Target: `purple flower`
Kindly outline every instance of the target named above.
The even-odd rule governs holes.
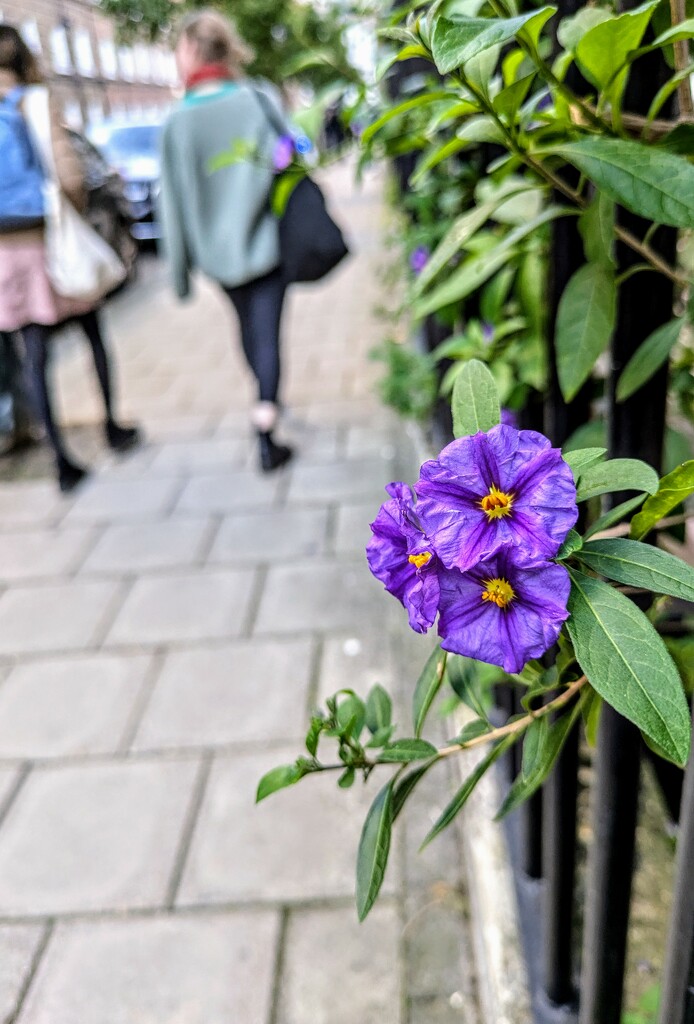
[[[562,460],[560,450],[552,448],[549,440],[540,433],[498,424],[488,432],[455,440],[442,451],[438,459],[426,462],[422,467],[415,489],[419,499],[417,507],[418,518],[436,553],[446,567],[467,570],[503,549],[509,548],[517,564],[528,565],[555,555],[569,530],[577,520],[576,490],[570,466]]]
[[[563,622],[569,617],[566,606],[570,588],[570,579],[565,567],[550,562],[531,568],[520,568],[506,550],[463,573],[456,570],[440,572],[440,615],[438,629],[445,650],[499,666],[508,672],[520,672],[529,659],[540,657],[557,641]]]
[[[517,429],[518,427],[518,418],[516,412],[506,407],[501,407],[501,424],[513,427]]]
[[[417,275],[422,272],[428,261],[430,253],[428,248],[425,246],[418,246],[410,255],[410,266],[413,272]]]
[[[272,160],[275,171],[280,172],[286,169],[290,164],[294,157],[294,143],[292,138],[286,135],[282,135],[277,138],[274,146]]]
[[[411,628],[420,633],[426,632],[433,623],[438,611],[439,587],[437,570],[440,564],[431,549],[426,537],[418,526],[411,489],[405,483],[392,483],[385,488],[392,498],[383,504],[371,527],[373,536],[366,548],[368,564],[374,576],[383,582],[386,589],[401,601],[408,613]]]
[[[487,346],[493,341],[495,332],[495,325],[487,321],[483,321],[482,326],[482,335],[483,341]]]

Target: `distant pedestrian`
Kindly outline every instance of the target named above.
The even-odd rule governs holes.
[[[268,472],[289,461],[293,450],[276,442],[273,435],[278,419],[278,394],[280,379],[280,325],[285,289],[280,263],[278,223],[269,206],[274,174],[273,159],[282,127],[286,136],[292,135],[278,95],[269,84],[251,81],[243,72],[252,55],[227,19],[213,11],[200,11],[183,20],[176,49],[178,69],[186,90],[183,100],[172,113],[163,130],[161,197],[164,243],[172,268],[175,291],[183,299],[190,293],[190,272],[197,267],[221,286],[233,304],[239,317],[243,352],[257,383],[257,400],[250,417],[258,436],[261,469]]]
[[[24,102],[29,90],[45,89],[36,60],[14,27],[0,23],[0,332],[21,331],[30,391],[36,407],[36,413],[54,450],[58,481],[62,491],[72,490],[88,472],[69,456],[54,416],[48,373],[49,343],[53,327],[73,318],[79,322],[89,342],[105,407],[104,431],[107,442],[115,451],[127,448],[138,440],[138,430],[118,424],[114,418],[110,369],[95,302],[68,298],[57,293],[47,275],[42,190],[45,174],[24,115]],[[61,123],[55,104],[50,96],[50,139],[45,140],[52,153],[61,190],[78,211],[84,211],[86,199],[83,167]]]

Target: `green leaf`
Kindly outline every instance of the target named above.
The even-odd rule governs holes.
[[[493,104],[494,109],[499,116],[508,118],[509,122],[513,123],[519,108],[526,98],[537,72],[533,72],[505,87],[494,97]]]
[[[366,714],[366,710],[363,701],[354,694],[349,694],[338,703],[336,717],[339,729],[348,733],[351,738],[358,739],[364,727]]]
[[[357,856],[356,885],[356,901],[359,920],[363,921],[368,914],[381,888],[387,864],[390,846],[392,823],[393,779],[378,794],[370,808],[363,826]]]
[[[270,795],[297,782],[302,777],[302,773],[296,765],[287,765],[277,767],[269,771],[260,780],[257,788],[256,797],[256,804]]]
[[[488,716],[485,709],[480,684],[484,685],[484,681],[481,677],[481,673],[491,672],[497,678],[501,670],[493,666],[459,655],[449,654],[446,667],[446,676],[450,685],[457,697],[481,718],[486,720]],[[489,682],[488,675],[485,682]]]
[[[447,654],[437,646],[427,662],[417,682],[413,698],[413,719],[415,735],[419,738],[428,712],[442,684],[445,672]]]
[[[568,215],[575,212],[567,208],[554,206],[548,208],[529,222],[520,225],[510,232],[490,250],[468,259],[452,273],[450,277],[436,288],[428,295],[418,300],[414,305],[413,314],[416,318],[422,318],[449,304],[460,301],[472,292],[478,289],[502,266],[511,259],[515,253],[517,244],[544,224],[559,217]]]
[[[468,118],[461,128],[456,131],[456,138],[466,144],[477,143],[490,143],[500,145],[504,144],[506,136],[498,124],[491,116],[481,115],[476,117]]]
[[[514,742],[514,736],[509,736],[491,748],[485,756],[477,765],[448,804],[422,843],[422,849],[430,842],[452,822],[464,805],[480,780],[492,765]]]
[[[475,434],[480,431],[486,432],[500,422],[500,404],[496,384],[488,367],[479,360],[474,359],[466,362],[456,378],[452,396],[453,431],[456,438]]]
[[[309,729],[307,733],[305,742],[308,753],[315,757],[317,751],[319,740],[323,727],[324,721],[315,714],[311,719]]]
[[[581,474],[588,466],[601,461],[606,453],[607,449],[602,447],[591,447],[589,448],[576,449],[563,454],[563,459],[571,468],[576,483]]]
[[[614,230],[615,220],[615,204],[605,193],[598,191],[589,205],[580,216],[578,224],[581,235],[583,239],[585,255],[588,263],[605,264],[615,264],[614,254],[615,240]]]
[[[644,492],[623,502],[611,509],[595,521],[584,534],[584,541],[618,523],[643,502],[646,496]]]
[[[587,31],[576,47],[576,59],[586,78],[602,92],[606,91],[613,100],[621,94],[626,80],[627,70],[624,66],[631,51],[637,48],[644,34],[659,0],[649,0],[649,2],[609,20],[596,25]]]
[[[475,206],[456,219],[429,258],[424,268],[418,277],[413,287],[413,294],[418,296],[441,270],[447,265],[450,260],[462,250],[467,242],[486,222],[499,204],[500,200]]]
[[[608,703],[650,737],[676,764],[685,765],[689,751],[691,718],[678,672],[662,640],[644,614],[627,597],[603,582],[569,569],[573,581],[568,606],[570,614],[567,626],[579,664],[593,687]]]
[[[582,701],[578,700],[573,708],[560,716],[557,720],[550,724],[547,716],[535,721],[526,732],[523,750],[523,764],[522,771],[514,781],[494,819],[499,820],[512,811],[539,789],[549,775],[564,746],[566,740],[581,712]],[[532,747],[527,751],[529,739]]]
[[[583,538],[572,528],[567,535],[555,558],[560,561],[568,558],[573,554],[580,550],[583,544]]]
[[[340,776],[338,780],[338,786],[343,789],[351,788],[355,780],[356,772],[354,767],[348,767]]]
[[[684,158],[639,142],[601,137],[587,137],[575,142],[556,147],[552,151],[575,166],[612,199],[638,215],[657,223],[678,227],[694,227],[694,166]]]
[[[433,30],[431,42],[432,53],[439,72],[445,75],[459,67],[463,67],[467,61],[492,47],[506,44],[524,28],[531,30],[531,38],[537,39],[537,34],[545,23],[557,10],[553,7],[544,7],[537,11],[532,11],[513,18],[470,18],[450,19],[442,17],[437,19]]]
[[[597,739],[599,724],[604,703],[603,698],[599,696],[596,691],[591,690],[591,696],[586,708],[584,706],[584,721],[586,740],[591,749],[596,747]]]
[[[400,739],[390,744],[382,750],[377,759],[380,763],[401,763],[427,759],[437,756],[438,752],[436,747],[427,741],[416,738],[410,739]]]
[[[582,502],[606,493],[625,490],[645,491],[654,495],[658,488],[658,476],[654,469],[641,460],[631,459],[613,459],[590,466],[581,473],[577,493],[577,501]]]
[[[456,155],[467,145],[467,140],[455,138],[447,139],[442,143],[424,152],[413,173],[410,177],[409,183],[413,188],[417,187],[430,171],[449,158]]]
[[[486,720],[480,719],[476,719],[466,723],[464,727],[452,742],[458,743],[462,746],[474,739],[490,731],[490,725]]]
[[[380,730],[390,726],[392,715],[392,702],[388,693],[380,684],[376,684],[369,692],[366,703],[366,725],[370,732],[375,735]]]
[[[288,170],[276,178],[272,188],[271,199],[271,206],[273,214],[278,218],[282,217],[284,213],[288,202],[294,190],[302,179],[307,175],[304,171]]]
[[[444,90],[439,90],[419,94],[387,109],[376,121],[366,127],[362,135],[362,145],[368,144],[377,133],[383,127],[396,117],[437,101],[450,98],[450,94]]]
[[[640,345],[625,367],[619,378],[616,393],[617,401],[623,401],[628,398],[650,379],[666,361],[680,334],[683,322],[681,318],[675,318],[657,329]]]
[[[577,14],[562,19],[557,30],[558,41],[565,50],[573,51],[581,40],[594,26],[606,21],[611,20],[613,16],[604,8],[596,7],[582,7]]]
[[[604,265],[591,263],[583,266],[572,276],[562,294],[557,313],[556,333],[557,369],[562,394],[567,402],[573,399],[589,376],[597,359],[608,345],[614,328],[616,311],[616,289],[613,275]]]
[[[585,545],[579,556],[580,560],[596,572],[620,583],[647,589],[659,594],[667,595],[687,601],[694,602],[694,569],[681,559],[667,552],[635,540],[614,538],[590,541]]]
[[[660,480],[658,490],[645,502],[642,510],[631,522],[630,536],[634,539],[640,540],[663,518],[674,508],[689,497],[694,491],[694,460],[690,460],[675,469]]]
[[[364,745],[368,748],[373,749],[386,745],[391,739],[396,729],[396,725],[390,725],[377,730],[375,731],[369,741]]]

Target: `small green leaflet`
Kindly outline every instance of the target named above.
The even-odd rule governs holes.
[[[647,499],[640,513],[634,517],[631,523],[630,535],[633,539],[640,540],[665,516],[694,492],[694,459],[684,463],[661,479],[657,492]]]
[[[295,783],[302,777],[302,773],[296,765],[287,765],[274,768],[265,774],[260,780],[257,788],[256,797],[256,803],[260,802],[268,796]]]
[[[579,664],[593,687],[609,704],[646,734],[677,764],[685,765],[689,754],[691,718],[679,674],[662,640],[650,622],[631,600],[604,582],[570,569],[572,584],[568,605],[570,616],[567,627]]]
[[[393,779],[377,795],[368,812],[362,831],[357,856],[356,881],[356,901],[359,920],[363,921],[368,914],[381,888],[388,860],[391,837],[392,821]]]
[[[467,361],[456,377],[452,397],[453,429],[456,438],[475,434],[480,431],[486,432],[500,422],[500,402],[495,380],[487,366],[479,360],[474,359]]]
[[[619,377],[616,393],[617,401],[624,401],[646,383],[667,360],[672,349],[678,340],[683,323],[682,319],[678,318],[666,323],[651,334],[639,347],[629,361]]]
[[[369,692],[366,703],[366,726],[373,735],[380,730],[390,726],[392,713],[392,702],[389,695],[381,685],[377,684]]]
[[[601,137],[587,137],[576,142],[556,147],[551,151],[575,166],[612,199],[638,215],[656,223],[679,227],[694,228],[694,166],[684,158],[639,142]]]
[[[581,549],[584,540],[576,530],[570,529],[565,539],[555,557],[559,561],[566,559]]]
[[[579,66],[589,81],[601,91],[605,90],[613,99],[621,94],[628,71],[624,66],[630,52],[638,47],[659,0],[650,0],[634,10],[627,11],[614,18],[597,25],[587,31],[576,47],[576,56]]]
[[[571,468],[576,483],[581,474],[588,466],[601,461],[606,453],[607,449],[602,447],[592,447],[572,450],[563,454],[563,459]]]
[[[417,682],[413,698],[413,719],[415,734],[419,739],[428,712],[442,684],[445,672],[447,654],[437,646],[429,658]]]
[[[385,747],[378,756],[378,762],[383,763],[402,763],[419,760],[425,760],[437,756],[438,752],[436,747],[430,743],[418,738],[399,739]]]
[[[579,559],[596,572],[620,583],[650,590],[656,593],[675,597],[690,602],[694,601],[694,569],[681,559],[669,553],[638,541],[617,538],[589,541],[578,555]]]
[[[614,232],[615,216],[615,203],[601,191],[597,191],[592,201],[580,216],[578,224],[583,241],[586,259],[589,263],[602,264],[615,264],[614,256],[615,238]]]
[[[658,477],[656,471],[643,461],[634,459],[614,459],[588,466],[580,475],[577,493],[578,502],[585,501],[603,494],[623,490],[638,490],[654,494],[658,488]]]
[[[557,370],[562,394],[567,402],[572,400],[590,375],[597,359],[607,347],[614,329],[616,310],[616,290],[613,274],[605,264],[589,263],[582,267],[572,276],[562,294],[557,313],[555,341],[557,356]]]
[[[415,283],[413,287],[413,294],[417,295],[421,293],[439,272],[443,269],[453,256],[462,250],[466,243],[487,221],[501,201],[500,199],[474,206],[456,219],[430,257]]]

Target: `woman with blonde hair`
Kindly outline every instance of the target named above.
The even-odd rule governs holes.
[[[161,206],[164,243],[171,265],[175,290],[181,299],[189,295],[191,269],[198,268],[222,287],[238,313],[244,354],[257,383],[257,400],[250,417],[258,436],[261,469],[267,473],[291,459],[292,449],[276,443],[273,434],[278,418],[278,395],[280,376],[280,325],[285,288],[281,271],[278,224],[271,211],[269,199],[274,175],[273,154],[282,128],[290,133],[277,92],[266,83],[256,83],[243,73],[252,56],[229,21],[215,11],[199,11],[182,20],[175,56],[186,93],[164,127],[162,149]],[[249,147],[248,159],[238,158],[239,147]]]
[[[36,406],[36,411],[54,451],[59,487],[64,491],[72,490],[87,473],[69,456],[54,416],[48,378],[49,343],[52,327],[74,317],[81,325],[89,341],[106,413],[104,427],[107,442],[115,451],[127,448],[138,439],[138,430],[117,424],[113,416],[111,375],[95,303],[60,296],[54,289],[46,271],[41,183],[45,174],[24,117],[24,103],[28,88],[45,88],[35,59],[15,27],[0,23],[0,225],[0,332],[20,331],[23,339],[29,389]],[[78,211],[84,210],[86,200],[83,168],[62,125],[53,99],[49,96],[50,122],[50,147],[61,190]]]

